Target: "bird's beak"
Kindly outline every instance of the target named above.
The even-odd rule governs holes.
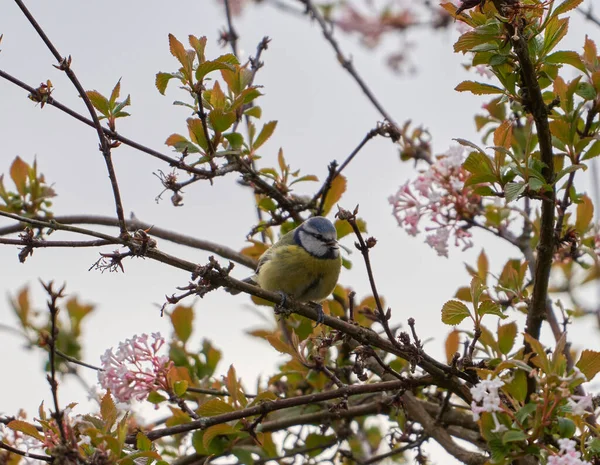
[[[335,249],[339,248],[338,244],[339,243],[335,240],[327,242],[326,241],[326,245],[331,248],[335,248]]]

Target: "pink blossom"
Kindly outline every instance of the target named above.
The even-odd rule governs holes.
[[[344,9],[341,17],[336,21],[336,25],[343,31],[349,33],[355,32],[360,34],[364,43],[369,47],[374,47],[378,42],[382,33],[384,32],[386,27],[379,17],[367,17],[348,4]]]
[[[475,71],[481,76],[489,78],[493,77],[494,75],[489,69],[486,65],[478,65],[474,67]]]
[[[560,438],[558,442],[560,449],[559,454],[550,456],[548,458],[548,465],[591,465],[590,462],[581,460],[581,453],[575,449],[577,443],[573,440],[566,438]]]
[[[419,227],[424,222],[424,230],[432,232],[424,240],[441,256],[448,257],[448,244],[450,237],[454,235],[454,242],[456,246],[463,245],[463,250],[472,246],[471,235],[468,229],[463,227],[465,223],[481,212],[481,197],[473,193],[471,189],[463,186],[468,174],[462,166],[464,159],[464,149],[458,146],[451,148],[431,165],[428,170],[420,173],[415,180],[407,182],[401,186],[395,195],[389,197],[389,201],[393,208],[393,214],[396,218],[400,227],[404,228],[409,234],[414,236],[420,232]]]
[[[165,390],[169,389],[167,374],[173,363],[166,355],[159,356],[158,352],[165,343],[164,338],[158,333],[152,333],[153,343],[148,341],[149,337],[146,333],[132,338],[120,343],[115,353],[109,348],[101,358],[103,370],[98,373],[98,378],[102,387],[110,390],[117,400],[121,402],[129,402],[133,399],[138,400],[144,400],[150,393],[161,389]]]

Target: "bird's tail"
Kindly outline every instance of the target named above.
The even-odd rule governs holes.
[[[242,282],[254,285],[258,285],[256,281],[254,279],[254,275],[243,280],[242,281]],[[241,292],[240,290],[227,287],[223,289],[229,293],[233,295],[237,295]]]

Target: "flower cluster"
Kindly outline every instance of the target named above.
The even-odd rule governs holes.
[[[555,455],[549,456],[547,461],[548,465],[591,465],[591,463],[580,459],[581,453],[575,449],[576,443],[575,441],[567,438],[560,438],[558,442],[560,449],[559,454]]]
[[[397,193],[388,199],[393,208],[393,214],[401,227],[405,228],[408,234],[415,236],[420,232],[419,227],[422,222],[430,223],[424,229],[430,233],[426,238],[425,242],[437,251],[439,256],[448,256],[448,243],[451,235],[454,236],[456,246],[462,244],[464,250],[472,246],[471,235],[463,222],[471,220],[482,210],[480,196],[474,193],[471,188],[463,186],[468,174],[462,166],[465,157],[463,148],[459,146],[451,148],[425,171],[421,173],[415,180],[407,182],[401,186]]]
[[[110,389],[115,398],[121,402],[129,402],[133,399],[138,400],[144,400],[150,393],[160,389],[169,390],[167,375],[173,364],[166,355],[159,356],[158,353],[165,343],[165,339],[158,333],[152,333],[153,342],[149,342],[149,336],[145,334],[128,339],[120,344],[114,354],[112,349],[108,349],[102,357],[102,370],[97,375],[102,388]]]
[[[500,378],[489,379],[483,380],[470,389],[473,399],[471,406],[474,421],[478,421],[481,413],[486,412],[490,412],[490,413],[502,411],[498,389],[504,385],[504,383]]]

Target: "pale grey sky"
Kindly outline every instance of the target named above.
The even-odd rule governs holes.
[[[221,4],[211,0],[171,2],[126,2],[112,0],[96,3],[61,0],[54,2],[28,1],[28,7],[62,54],[73,56],[72,67],[85,87],[107,94],[121,77],[122,96],[132,94],[131,117],[118,122],[119,133],[168,154],[164,141],[173,132],[185,133],[186,110],[170,103],[185,96],[172,85],[163,97],[153,85],[156,71],[174,71],[177,66],[168,49],[168,32],[184,41],[188,34],[207,35],[209,57],[225,53],[217,44],[218,32],[226,26]],[[343,160],[381,118],[336,60],[317,25],[304,18],[290,17],[265,5],[248,8],[242,17],[235,19],[241,49],[250,54],[265,34],[272,39],[255,82],[265,87],[258,103],[263,109],[263,121],[279,120],[276,132],[262,151],[264,166],[275,163],[279,146],[292,166],[325,178],[327,165],[332,159]],[[440,308],[468,278],[463,262],[472,263],[484,246],[496,274],[508,256],[518,257],[517,250],[477,232],[475,248],[465,252],[451,247],[450,259],[439,258],[420,236],[414,239],[398,228],[386,198],[415,173],[411,164],[400,164],[396,148],[387,140],[375,138],[346,170],[350,186],[340,205],[350,208],[358,204],[371,233],[380,241],[371,255],[379,288],[393,311],[393,324],[415,316],[421,338],[428,340],[426,350],[441,357],[448,328],[440,322]],[[165,295],[188,282],[188,274],[149,260],[127,261],[125,275],[87,271],[98,256],[98,250],[39,250],[23,264],[19,264],[15,247],[0,246],[3,297],[29,283],[38,308],[45,308],[38,279],[67,282],[67,290],[98,307],[85,326],[85,360],[96,365],[105,349],[136,333],[160,331],[169,334],[169,321],[158,314]],[[36,106],[20,88],[0,79],[0,172],[6,172],[16,154],[30,162],[37,156],[39,168],[56,188],[55,214],[115,215],[110,187],[94,131],[53,108]],[[375,51],[360,47],[356,38],[337,34],[341,45],[391,115],[400,123],[408,119],[431,130],[436,153],[444,152],[456,137],[479,141],[472,118],[487,99],[453,91],[461,80],[479,78],[460,66],[466,59],[451,52],[457,34],[454,30],[434,32],[422,30],[412,34],[417,75],[394,76],[385,66],[384,55],[397,43],[392,39]],[[158,204],[154,200],[161,187],[152,172],[169,169],[157,160],[123,145],[113,152],[126,212],[158,226],[239,248],[255,218],[250,191],[237,185],[233,177],[216,180],[214,186],[200,182],[185,190],[185,207],[175,209],[166,198]],[[245,335],[245,331],[263,324],[250,310],[247,296],[232,297],[217,290],[196,303],[195,341],[208,337],[225,355],[219,371],[223,374],[232,362],[250,390],[254,389],[256,375],[267,376],[281,357],[263,342]],[[0,34],[4,34],[0,56],[0,68],[33,86],[49,78],[55,86],[53,97],[85,114],[85,109],[66,77],[52,66],[55,60],[13,2],[0,3]],[[43,371],[43,353],[22,351],[19,339],[1,332],[3,378],[0,414],[14,414],[20,406],[33,413],[42,400],[51,400]],[[600,30],[575,14],[565,46],[580,52],[586,32],[600,44]],[[354,270],[342,272],[341,283],[352,286],[360,297],[370,292],[361,260],[354,254]],[[600,349],[596,327],[591,320],[576,325],[577,341],[586,341],[586,347]],[[208,254],[159,241],[159,248],[203,264]],[[61,384],[61,401],[84,401],[86,396],[77,384]],[[0,323],[12,324],[14,319],[5,299],[0,302]],[[248,272],[238,265],[233,274],[242,278]],[[343,243],[352,248],[350,237]]]

